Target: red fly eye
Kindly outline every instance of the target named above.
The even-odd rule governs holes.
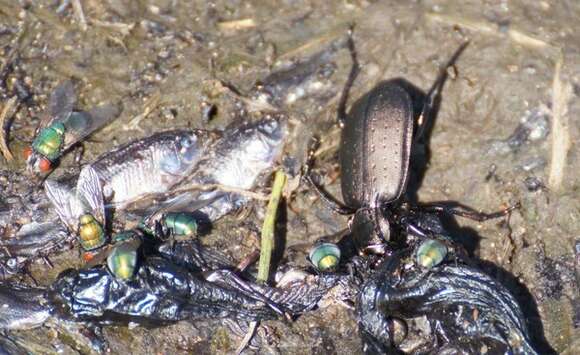
[[[32,147],[28,147],[26,148],[25,148],[23,152],[24,156],[25,159],[28,160],[30,156],[31,156],[33,151],[32,152]]]
[[[41,172],[45,173],[50,171],[52,168],[51,163],[48,159],[44,158],[40,158],[40,160],[38,166]]]
[[[82,256],[83,256],[84,261],[88,263],[89,262],[93,259],[95,255],[93,253],[89,252],[84,252]]]

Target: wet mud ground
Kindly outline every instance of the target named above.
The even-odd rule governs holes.
[[[59,1],[36,2],[0,0],[0,96],[2,107],[11,97],[17,96],[17,113],[7,122],[12,162],[0,157],[0,167],[24,172],[22,150],[29,143],[48,96],[56,83],[71,77],[79,81],[81,108],[103,101],[122,99],[125,108],[120,118],[85,142],[84,163],[119,144],[162,130],[180,127],[220,129],[239,120],[235,98],[218,84],[221,79],[245,92],[272,71],[323,49],[333,40],[345,35],[348,25],[355,24],[355,42],[362,69],[350,93],[350,103],[385,78],[402,77],[420,89],[427,91],[444,62],[465,39],[472,41],[449,73],[430,138],[430,158],[426,166],[417,160],[409,189],[409,197],[423,202],[453,200],[489,212],[521,201],[521,207],[507,219],[478,223],[458,218],[446,221],[451,233],[480,261],[483,268],[506,285],[516,295],[523,308],[539,352],[575,354],[579,352],[580,306],[578,283],[580,269],[580,185],[579,128],[580,100],[580,4],[574,1],[549,2],[499,1],[430,1],[417,2],[401,1],[251,1],[81,1],[84,23],[72,5],[60,8]],[[339,130],[334,124],[338,97],[351,65],[347,50],[340,50],[332,61],[330,83],[318,93],[286,107],[299,131],[287,155],[303,161],[309,136],[317,133],[322,139],[315,166],[323,185],[338,196],[340,191],[337,157]],[[104,327],[103,334],[111,353],[231,353],[242,340],[220,321],[175,324],[153,329],[138,327]],[[264,322],[269,343],[262,346],[260,353],[362,353],[353,312],[330,301],[327,307],[300,317],[295,323]],[[303,184],[287,196],[279,231],[285,248],[283,261],[306,264],[302,246],[347,227],[347,219],[333,213]],[[247,209],[219,221],[204,242],[225,252],[237,260],[256,249],[266,203],[255,200]],[[32,353],[86,353],[92,350],[62,325],[48,325],[39,329],[8,334]],[[51,258],[54,269],[39,261],[31,266],[33,276],[42,284],[48,284],[64,268],[81,266],[77,248]],[[61,171],[76,169],[70,153],[61,163]],[[261,191],[267,193],[270,182],[266,176]],[[203,111],[214,106],[210,121]]]

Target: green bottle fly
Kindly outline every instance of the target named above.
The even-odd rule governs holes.
[[[107,265],[112,274],[118,278],[124,280],[128,280],[132,278],[137,268],[137,250],[140,244],[133,242],[127,242],[115,246],[107,258]]]
[[[83,214],[79,219],[79,239],[81,246],[85,251],[89,251],[97,249],[101,247],[106,243],[106,239],[104,230],[102,225],[97,221],[93,215],[89,214]]]
[[[33,140],[32,147],[36,152],[45,157],[52,162],[58,159],[59,156],[64,143],[65,131],[65,125],[61,122],[54,122],[49,126],[41,130],[37,137]]]
[[[332,243],[322,243],[317,245],[312,248],[309,254],[309,258],[312,263],[316,269],[322,272],[326,272],[335,270],[338,266],[340,260],[341,254],[340,250],[336,244]]]
[[[195,217],[192,213],[180,212],[171,212],[164,215],[163,222],[166,227],[172,230],[174,235],[181,236],[192,236],[196,234],[198,225],[197,224]]]
[[[417,251],[416,259],[418,264],[423,267],[428,268],[432,268],[440,264],[445,258],[448,252],[447,248],[444,244],[439,241],[432,239],[428,239],[422,242]]]

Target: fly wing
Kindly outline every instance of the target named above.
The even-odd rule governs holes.
[[[44,183],[46,195],[52,203],[58,215],[64,224],[68,227],[70,231],[76,231],[78,228],[78,215],[75,208],[71,207],[71,202],[77,198],[70,189],[55,181],[48,180]]]
[[[39,128],[41,129],[46,127],[56,120],[63,121],[69,117],[76,103],[76,97],[72,81],[68,80],[56,86],[49,99],[48,107],[46,112],[40,123]]]
[[[186,211],[196,211],[210,205],[216,201],[225,194],[218,193],[214,194],[211,193],[209,197],[205,197],[201,199],[199,197],[195,198],[192,197],[196,195],[186,193],[174,197],[164,203],[160,209],[165,213],[169,212]]]
[[[84,111],[74,112],[69,115],[67,119],[63,121],[66,131],[63,149],[64,151],[76,143],[82,140],[86,137],[109,123],[118,117],[122,110],[121,104],[105,104],[95,107],[88,112]]]
[[[103,226],[105,223],[105,215],[103,194],[100,180],[98,175],[94,168],[90,165],[87,165],[81,170],[77,184],[77,192],[78,200],[84,200],[92,212],[91,213]]]
[[[188,211],[193,212],[201,209],[205,207],[210,205],[225,195],[226,194],[218,192],[206,194],[202,197],[197,194],[189,192],[189,193],[186,192],[176,196],[160,204],[160,209],[156,212],[162,211],[162,213],[174,212],[183,211]]]
[[[106,246],[97,251],[92,257],[85,265],[87,268],[91,268],[97,265],[102,264],[107,260],[110,254],[114,252],[114,249],[126,251],[130,252],[135,251],[139,248],[142,242],[136,235],[129,239],[122,242],[117,242]],[[112,271],[113,268],[110,265],[109,267]]]

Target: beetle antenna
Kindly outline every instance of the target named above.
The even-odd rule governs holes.
[[[357,56],[356,50],[353,38],[354,24],[349,27],[347,34],[347,45],[352,61],[351,71],[350,72],[346,83],[342,91],[338,106],[337,115],[337,120],[340,127],[343,128],[347,117],[346,110],[346,106],[348,98],[348,94],[360,70],[360,66],[358,61]]]

